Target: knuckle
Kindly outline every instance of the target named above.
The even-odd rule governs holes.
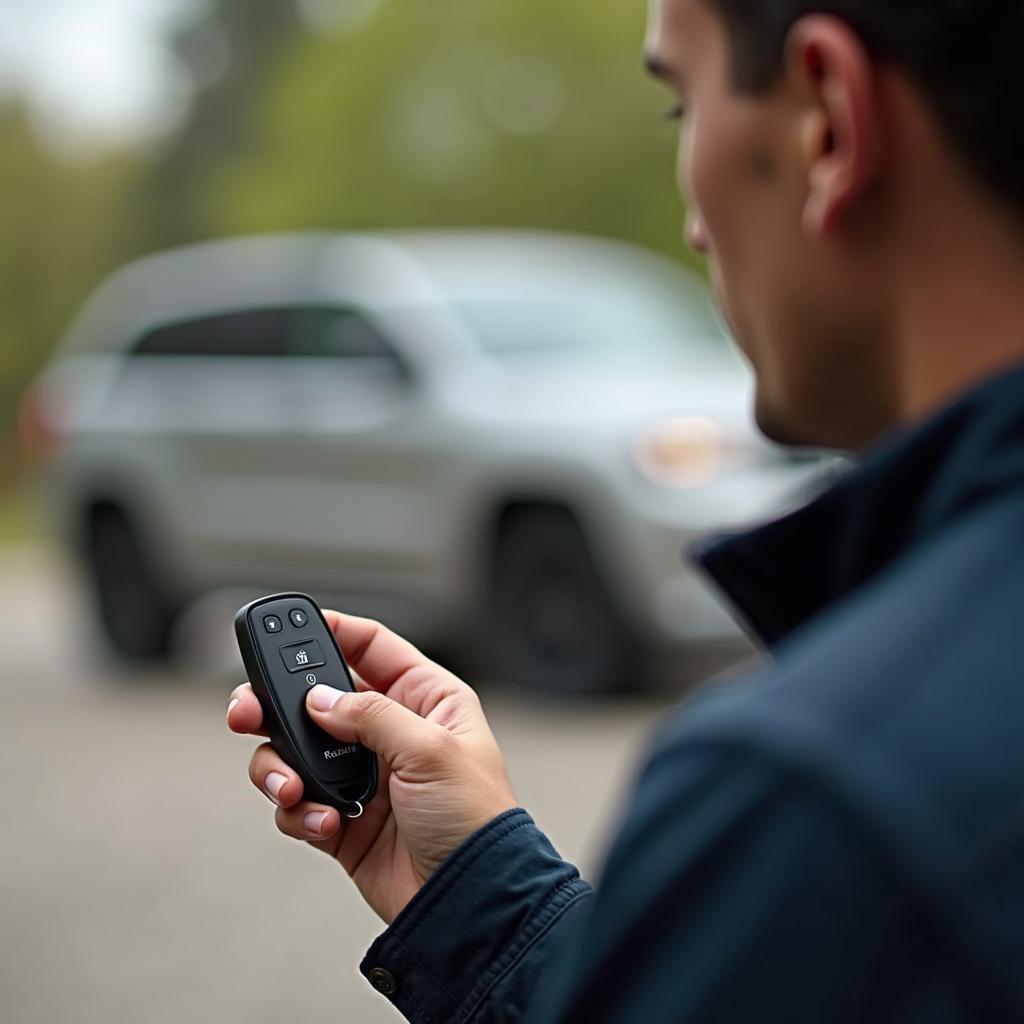
[[[351,649],[342,643],[343,649],[354,663],[359,663],[366,657],[367,653],[374,645],[378,645],[390,632],[379,620],[372,618],[349,616],[342,616],[338,622],[343,631],[346,619],[359,629],[360,637],[351,645]]]
[[[347,710],[349,718],[356,724],[372,722],[387,710],[388,699],[378,692],[372,690],[357,692],[343,699],[342,703]]]
[[[446,765],[458,756],[458,742],[456,736],[446,729],[439,727],[429,731],[423,736],[420,746],[419,754],[425,763],[434,766]]]
[[[467,683],[461,680],[457,680],[456,685],[456,692],[463,701],[468,704],[477,707],[481,707],[481,702],[477,691]]]

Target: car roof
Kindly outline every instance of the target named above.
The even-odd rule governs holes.
[[[377,308],[430,304],[483,295],[494,296],[524,288],[592,289],[621,278],[623,267],[678,288],[692,288],[695,301],[707,296],[703,286],[679,264],[631,245],[582,235],[514,229],[426,229],[257,235],[207,242],[159,252],[131,262],[108,278],[80,312],[60,347],[66,352],[115,352],[156,326],[223,312],[297,304],[353,304]]]

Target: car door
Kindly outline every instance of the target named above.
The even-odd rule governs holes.
[[[219,313],[158,327],[139,340],[131,360],[132,387],[124,391],[134,407],[128,419],[139,426],[135,449],[145,452],[146,471],[159,481],[161,507],[182,538],[195,575],[212,583],[239,582],[264,578],[275,526],[288,511],[287,497],[278,483],[290,464],[293,450],[285,361],[292,311],[288,308]]]
[[[437,445],[429,398],[414,369],[368,312],[351,307],[301,310],[294,320],[289,361],[290,393],[295,412],[295,450],[290,475],[291,514],[302,549],[294,554],[316,572],[318,586],[355,593],[409,592],[431,558],[431,534],[424,519],[425,497],[433,484]]]

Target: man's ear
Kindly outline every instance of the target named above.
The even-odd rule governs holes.
[[[803,217],[805,231],[821,236],[833,231],[845,213],[872,184],[880,165],[882,129],[877,105],[876,70],[864,43],[843,20],[827,15],[808,15],[798,20],[789,31],[786,44],[786,74],[791,87],[796,90],[800,101],[799,141],[808,184]]]

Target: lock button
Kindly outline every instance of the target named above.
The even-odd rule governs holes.
[[[286,645],[281,648],[280,652],[286,668],[288,672],[293,673],[309,669],[313,667],[322,666],[326,663],[321,647],[316,640],[311,639],[301,643]]]

